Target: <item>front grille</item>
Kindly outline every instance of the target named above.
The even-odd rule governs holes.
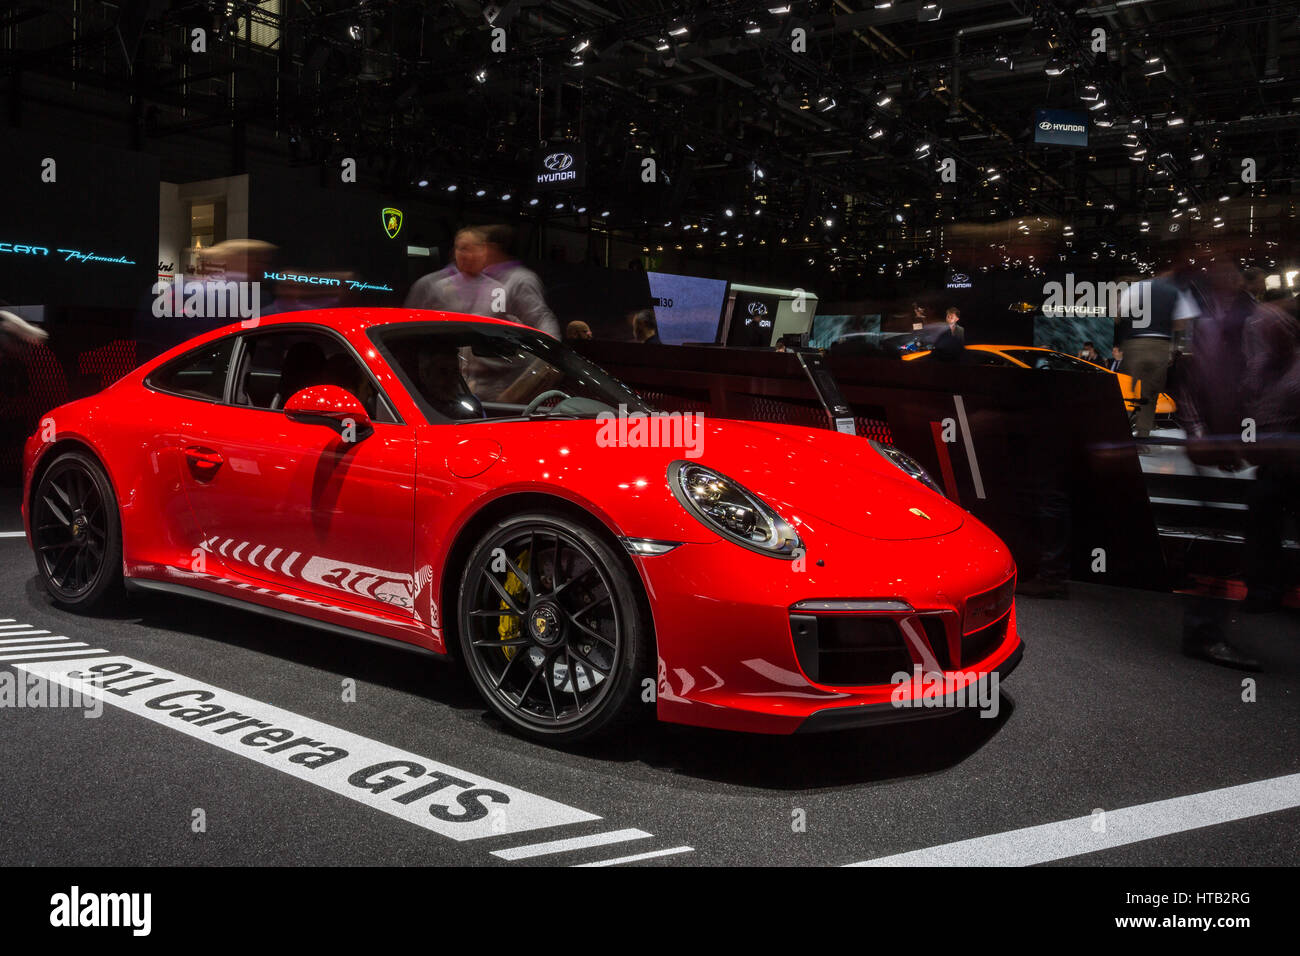
[[[999,647],[1005,638],[1011,614],[1007,613],[997,621],[983,628],[963,636],[961,650],[963,667],[968,668],[985,659]]]
[[[943,670],[948,671],[953,669],[944,617],[953,617],[955,626],[955,615],[933,614],[920,615],[921,622],[925,630],[928,642],[937,662]]]
[[[892,683],[895,673],[911,673],[913,664],[897,622],[890,617],[877,615],[812,615],[790,614],[791,627],[795,650],[801,668],[813,683],[844,686]]]

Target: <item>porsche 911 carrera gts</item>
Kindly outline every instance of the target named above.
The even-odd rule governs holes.
[[[677,723],[776,734],[831,729],[935,714],[910,708],[897,674],[943,674],[945,693],[1009,671],[1022,655],[1013,602],[1016,569],[1006,547],[988,528],[942,496],[921,467],[899,450],[854,436],[778,424],[708,419],[651,431],[636,441],[637,425],[658,416],[632,391],[545,334],[507,321],[399,308],[291,312],[206,333],[145,364],[98,394],[54,409],[25,446],[23,514],[40,579],[57,604],[90,613],[131,589],[169,592],[229,604],[347,634],[400,642],[461,661],[489,707],[510,727],[537,738],[566,742],[609,731],[643,710]]]

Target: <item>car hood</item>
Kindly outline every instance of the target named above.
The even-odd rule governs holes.
[[[739,421],[707,421],[698,464],[714,468],[749,488],[796,524],[820,520],[861,535],[886,541],[932,537],[950,533],[963,526],[965,512],[885,460],[864,438],[822,430]]]
[[[681,513],[667,486],[667,467],[675,460],[691,461],[716,470],[742,484],[773,507],[796,527],[826,523],[869,538],[892,540],[926,538],[951,533],[962,526],[967,513],[884,459],[865,439],[816,428],[705,418],[698,438],[668,446],[638,447],[631,431],[623,432],[628,440],[611,445],[612,425],[589,419],[474,426],[474,436],[500,441],[503,460],[514,481],[556,483],[596,504],[622,500],[621,494],[631,494],[625,514],[627,524],[640,525],[638,514],[647,517],[656,505]]]

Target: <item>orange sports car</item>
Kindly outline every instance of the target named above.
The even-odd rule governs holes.
[[[1129,375],[1112,371],[1102,366],[1053,349],[1018,345],[967,345],[965,350],[976,364],[1010,367],[1099,372],[1115,375],[1119,381],[1121,391],[1130,415],[1135,413],[1141,399],[1139,383]],[[1173,397],[1163,392],[1158,395],[1156,414],[1158,423],[1171,423],[1177,407]],[[902,357],[906,362],[929,357],[930,351],[908,353]]]

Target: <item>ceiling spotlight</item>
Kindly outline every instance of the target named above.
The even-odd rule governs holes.
[[[1218,197],[1218,201],[1222,202],[1230,200],[1230,195],[1225,193]]]
[[[1144,233],[1149,231],[1150,225],[1149,221],[1142,221],[1140,225],[1140,231]]]
[[[480,68],[474,75],[475,81],[481,84],[485,83],[488,78],[488,74],[486,68]]]
[[[917,19],[921,22],[932,22],[937,21],[942,17],[943,9],[941,5],[933,0],[929,0],[921,5],[917,13]]]
[[[1088,83],[1083,88],[1080,94],[1080,100],[1087,102],[1094,102],[1100,98],[1100,93],[1099,89],[1095,83]]]
[[[511,193],[507,192],[500,197],[502,201],[509,201],[513,195]]]
[[[874,8],[878,10],[888,9],[892,7],[893,3],[893,0],[874,0]]]
[[[1156,56],[1146,58],[1144,66],[1144,75],[1149,77],[1161,74],[1166,72],[1166,68],[1161,57]]]
[[[560,202],[555,204],[554,208],[557,210],[561,210],[564,209],[565,205],[563,202]]]
[[[931,144],[924,142],[917,145],[915,150],[918,158],[925,158],[929,153],[931,149]]]
[[[870,139],[878,139],[884,136],[884,129],[878,125],[873,125],[870,130],[868,135]]]
[[[585,62],[581,55],[576,55],[566,62],[566,66],[573,68],[578,68],[583,66]]]
[[[1070,67],[1069,62],[1054,53],[1047,61],[1045,65],[1045,73],[1049,76],[1058,76],[1067,72]]]
[[[447,192],[455,192],[458,188],[457,184],[454,183],[447,186]]]
[[[668,32],[670,36],[685,36],[688,32],[688,27],[680,20],[676,20],[670,28]]]
[[[486,193],[486,189],[479,189],[475,192],[476,197],[483,197]]]
[[[577,207],[577,211],[580,215],[586,213],[587,207],[583,206]]]
[[[420,179],[417,184],[419,187],[424,188],[429,185],[429,180],[425,179]]]
[[[1170,114],[1166,119],[1166,127],[1174,127],[1183,125],[1185,121],[1180,115],[1174,114]]]
[[[659,52],[667,52],[671,47],[670,41],[666,37],[662,36],[658,38],[655,48]]]
[[[575,54],[581,53],[590,46],[590,39],[583,38],[571,48],[571,52]]]
[[[729,207],[724,210],[724,215],[729,218],[734,216],[734,209]]]
[[[348,34],[351,39],[358,42],[362,39],[363,33],[363,27],[359,24],[353,24],[348,27]]]
[[[877,83],[873,89],[872,95],[876,106],[882,108],[888,105],[893,99],[881,83]]]
[[[1204,149],[1197,148],[1190,156],[1190,161],[1195,162],[1202,161],[1205,157]]]
[[[534,206],[538,205],[539,201],[536,197],[529,200],[529,206]]]
[[[1092,111],[1103,109],[1107,106],[1107,101],[1104,99],[1100,99],[1088,107]]]
[[[785,5],[769,6],[768,9],[768,13],[775,15],[784,15],[790,13],[791,9],[791,4],[783,4]]]
[[[1103,128],[1110,128],[1114,126],[1114,121],[1107,112],[1102,112],[1094,118],[1093,122],[1097,126]]]
[[[751,18],[746,21],[745,32],[747,34],[757,34],[761,32],[761,29],[757,21]]]
[[[900,213],[896,213],[894,217],[896,222],[902,223],[904,220],[904,216]]]
[[[837,103],[834,97],[823,95],[817,101],[819,112],[828,112],[836,107]]]
[[[608,218],[610,214],[608,210],[600,212],[600,216],[603,218]]]
[[[833,228],[834,223],[832,218],[827,218],[823,221],[826,228]]]
[[[987,177],[990,182],[999,180],[1001,175],[995,168],[989,168],[987,171]]]

